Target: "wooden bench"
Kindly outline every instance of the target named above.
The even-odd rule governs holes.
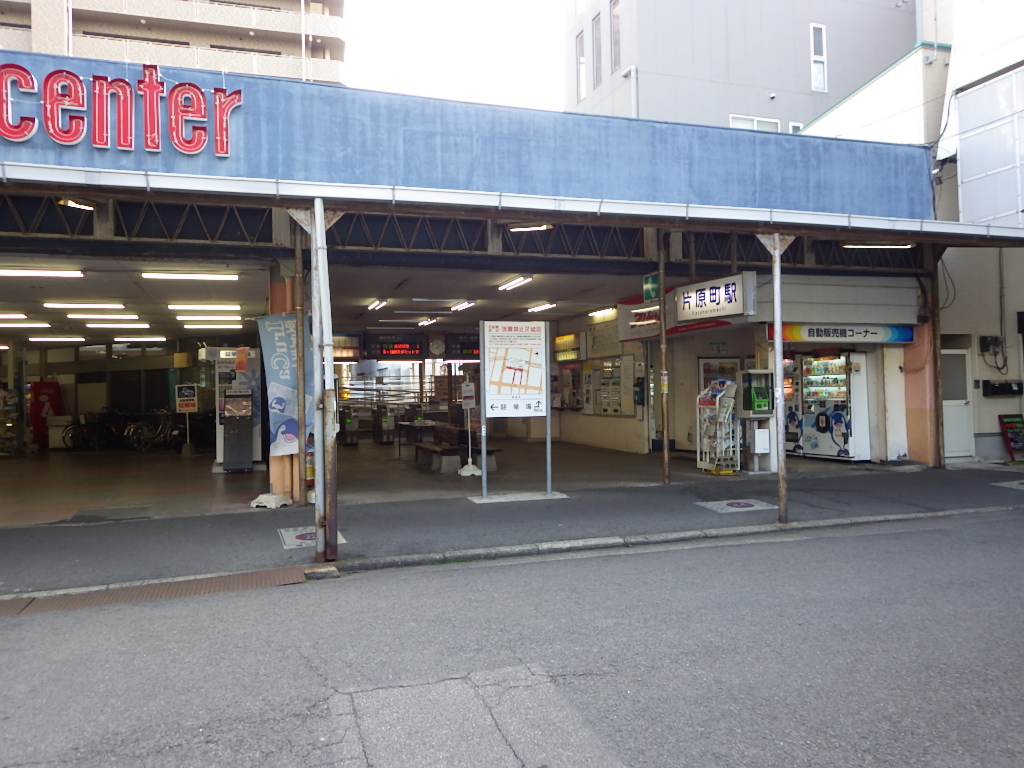
[[[460,456],[463,461],[468,461],[469,453],[469,430],[451,424],[435,423],[434,430],[435,444],[449,446],[458,446],[460,450]],[[503,449],[489,447],[486,452],[487,458],[487,471],[497,471],[496,456],[494,455]],[[479,462],[481,455],[478,433],[474,433],[473,450],[474,463]]]
[[[445,474],[457,473],[461,466],[461,447],[457,445],[444,445],[435,443],[417,442],[413,444],[415,451],[415,464],[425,466],[429,463],[430,469]]]

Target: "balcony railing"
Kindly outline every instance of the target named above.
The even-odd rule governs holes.
[[[77,12],[101,13],[174,22],[222,27],[240,28],[248,30],[299,35],[303,30],[302,14],[295,11],[259,8],[198,0],[75,0],[73,9]],[[344,19],[340,16],[306,13],[305,18],[305,32],[315,37],[344,40]]]
[[[173,45],[96,36],[74,35],[72,55],[88,58],[149,63],[165,66],[180,67],[298,79],[306,79],[324,82],[341,83],[345,64],[341,61],[306,58],[304,64],[300,57],[219,50],[209,48]]]

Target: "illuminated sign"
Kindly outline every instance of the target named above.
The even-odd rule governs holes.
[[[396,359],[419,360],[424,359],[427,346],[425,334],[376,334],[372,335],[368,333],[366,339],[366,345],[364,357],[368,359]]]
[[[445,335],[445,343],[446,347],[445,358],[451,360],[479,360],[480,354],[479,333],[454,333]]]
[[[756,274],[752,272],[744,272],[739,275],[720,278],[698,284],[678,287],[675,292],[677,322],[681,323],[705,318],[735,315],[752,315],[756,313]]]
[[[219,157],[230,156],[230,116],[243,102],[241,89],[229,92],[224,88],[214,88],[209,94],[194,83],[182,82],[167,88],[156,65],[142,65],[142,77],[133,85],[124,79],[93,75],[84,79],[76,73],[62,69],[51,71],[42,80],[41,88],[35,76],[23,66],[7,62],[0,65],[0,138],[13,142],[24,142],[31,138],[41,125],[50,139],[63,146],[75,146],[88,137],[94,147],[108,150],[111,146],[111,110],[114,116],[113,142],[118,150],[134,151],[136,139],[135,96],[141,98],[143,147],[148,152],[160,152],[163,147],[164,128],[171,146],[185,154],[199,154],[212,142],[214,154]],[[40,93],[37,112],[24,104],[34,104],[24,95]],[[166,101],[166,109],[162,109],[161,101]]]

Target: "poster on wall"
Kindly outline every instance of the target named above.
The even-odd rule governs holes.
[[[735,382],[739,380],[740,361],[736,358],[699,358],[698,362],[700,386],[701,393],[710,386],[712,382],[723,379]]]

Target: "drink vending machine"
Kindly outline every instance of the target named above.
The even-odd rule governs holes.
[[[858,351],[818,356],[798,356],[785,360],[783,386],[786,405],[786,450],[799,455],[855,460],[870,460],[869,411],[867,377],[867,355]]]

